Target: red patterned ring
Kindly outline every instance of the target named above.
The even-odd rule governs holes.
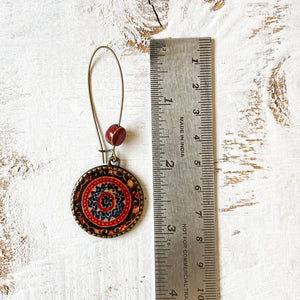
[[[72,195],[71,204],[74,217],[80,226],[89,233],[101,237],[114,237],[122,234],[128,231],[135,225],[141,214],[143,209],[143,193],[140,185],[133,175],[123,168],[111,166],[100,166],[86,172],[78,181],[74,188]]]

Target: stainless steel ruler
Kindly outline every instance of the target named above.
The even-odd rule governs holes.
[[[190,39],[163,39],[151,40],[150,47],[151,73],[152,127],[153,159],[153,172],[155,252],[156,299],[202,300],[217,299],[216,242],[214,185],[213,113],[212,98],[212,42],[210,38],[194,38]]]

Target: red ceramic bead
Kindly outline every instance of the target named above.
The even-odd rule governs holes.
[[[122,127],[117,125],[118,124],[114,124],[110,126],[106,132],[105,137],[107,142],[112,145],[114,146],[118,146],[122,144],[126,137],[126,132],[125,128]]]

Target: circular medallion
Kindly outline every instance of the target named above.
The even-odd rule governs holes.
[[[120,167],[103,165],[92,169],[83,174],[74,187],[71,199],[71,205],[74,217],[79,225],[90,234],[100,237],[109,238],[118,236],[130,230],[136,223],[142,212],[144,199],[142,190],[140,184],[134,176],[126,170]]]

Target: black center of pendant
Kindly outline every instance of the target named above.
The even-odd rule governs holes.
[[[103,207],[107,208],[111,206],[113,201],[112,197],[109,195],[104,195],[106,196],[102,197],[101,202],[102,207]]]

